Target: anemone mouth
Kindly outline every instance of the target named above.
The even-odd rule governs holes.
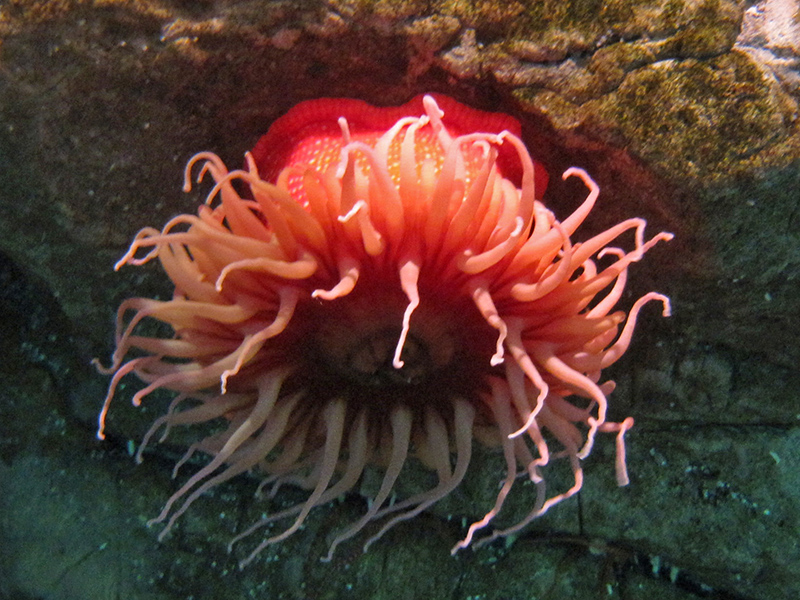
[[[407,387],[420,385],[430,381],[437,371],[447,365],[434,365],[431,354],[433,350],[427,346],[425,341],[412,331],[406,338],[402,352],[404,363],[401,367],[394,366],[393,361],[396,345],[402,333],[401,327],[382,327],[368,330],[360,335],[350,339],[342,355],[331,351],[329,340],[330,336],[336,336],[337,324],[316,336],[309,348],[310,353],[320,356],[320,365],[327,371],[328,379],[338,378],[366,388]]]
[[[406,386],[419,385],[429,379],[434,370],[429,349],[422,340],[412,333],[408,335],[403,348],[404,365],[396,368],[392,363],[396,344],[402,332],[398,326],[375,330],[353,343],[343,358],[341,373],[344,377],[366,387]]]
[[[299,326],[293,337],[299,341],[302,378],[314,397],[330,395],[332,391],[345,396],[356,406],[364,404],[375,409],[382,405],[399,403],[411,406],[449,404],[454,396],[468,398],[479,405],[479,393],[486,390],[485,378],[497,368],[489,364],[493,353],[495,332],[469,302],[447,301],[421,289],[422,301],[415,311],[400,350],[403,365],[399,366],[394,361],[402,335],[403,312],[408,301],[396,287],[394,291],[389,285],[363,285],[347,296],[329,301],[310,300],[299,307],[294,320]]]

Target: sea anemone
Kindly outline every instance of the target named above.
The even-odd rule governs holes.
[[[214,421],[224,425],[190,447],[179,466],[198,450],[211,458],[172,495],[153,522],[166,522],[161,537],[201,494],[243,472],[264,476],[262,485],[292,484],[310,490],[306,501],[263,518],[233,540],[232,544],[268,524],[292,518],[287,528],[261,541],[241,564],[248,564],[264,547],[297,532],[311,510],[353,489],[369,464],[382,469],[383,479],[362,517],[339,532],[329,546],[328,560],[339,545],[373,522],[379,522],[365,549],[397,523],[413,517],[452,492],[467,475],[474,439],[502,448],[507,469],[495,503],[453,549],[463,548],[497,515],[521,471],[535,486],[529,515],[483,540],[512,534],[581,488],[583,477],[581,462],[589,454],[598,431],[617,434],[616,474],[619,485],[627,484],[623,436],[634,420],[608,421],[606,400],[615,383],[600,381],[601,373],[627,350],[640,309],[651,300],[659,300],[667,317],[670,303],[664,295],[650,292],[634,302],[628,313],[613,310],[624,290],[628,267],[669,233],[644,240],[645,220],[630,218],[580,243],[570,239],[594,207],[600,189],[584,170],[570,167],[562,177],[581,179],[589,193],[573,213],[561,221],[539,201],[547,178],[520,140],[518,123],[509,116],[472,110],[446,97],[425,95],[401,107],[380,109],[355,100],[317,100],[301,103],[274,124],[239,170],[229,171],[216,154],[195,154],[185,169],[185,190],[208,174],[215,183],[196,215],[181,214],[159,229],[143,228],[115,268],[158,260],[176,288],[170,301],[132,297],[120,305],[110,388],[100,416],[101,439],[108,407],[120,379],[133,371],[146,385],[132,397],[135,406],[157,388],[177,393],[168,411],[152,424],[137,457],[156,431]],[[428,490],[390,502],[399,474],[411,459],[436,473],[437,483]],[[561,458],[571,467],[573,483],[555,492],[546,489],[547,466]],[[152,319],[173,329],[169,337],[142,335],[140,323]],[[628,231],[632,238],[631,250],[608,246]]]

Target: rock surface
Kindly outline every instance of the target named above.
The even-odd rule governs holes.
[[[705,585],[737,598],[778,599],[800,594],[798,440],[800,361],[800,145],[797,114],[800,97],[800,3],[796,0],[596,0],[546,0],[542,2],[379,0],[188,2],[177,0],[9,0],[0,6],[0,295],[4,385],[0,397],[0,597],[75,598],[415,598],[421,595],[456,598],[555,597],[693,598]],[[652,231],[673,230],[676,239],[632,270],[632,293],[656,289],[672,297],[675,316],[666,322],[646,315],[634,347],[611,375],[620,383],[612,399],[616,415],[633,414],[638,424],[629,437],[630,488],[614,487],[608,439],[592,455],[581,501],[560,506],[509,547],[489,547],[450,558],[449,547],[463,532],[462,519],[473,519],[492,503],[503,467],[490,453],[475,463],[468,485],[432,512],[398,528],[363,556],[356,541],[329,565],[319,564],[329,533],[364,510],[356,497],[316,511],[305,531],[263,554],[263,560],[241,573],[224,549],[232,531],[264,511],[296,500],[291,489],[268,505],[252,501],[253,481],[238,481],[195,506],[161,546],[143,526],[175,488],[169,478],[173,456],[165,449],[136,468],[126,449],[158,411],[139,413],[119,402],[111,441],[94,443],[92,423],[106,383],[87,366],[90,357],[109,355],[113,313],[128,295],[156,296],[170,291],[157,269],[110,270],[137,230],[194,209],[200,197],[180,193],[184,163],[194,152],[210,148],[234,165],[276,117],[304,98],[351,95],[381,105],[398,104],[423,91],[440,91],[476,107],[511,113],[522,121],[525,142],[554,175],[574,164],[586,168],[601,185],[600,210],[586,226],[590,232],[632,215],[647,217]],[[576,204],[575,192],[554,178],[545,201],[561,216]]]

